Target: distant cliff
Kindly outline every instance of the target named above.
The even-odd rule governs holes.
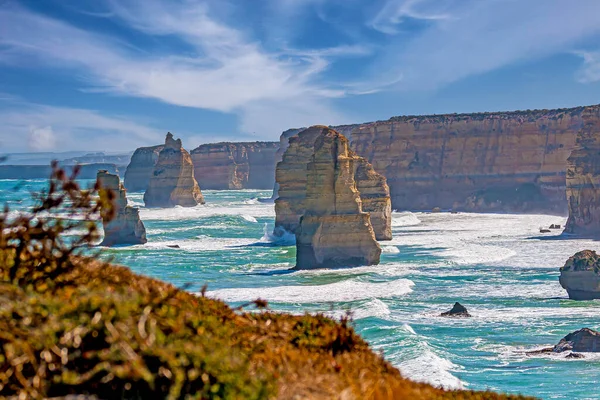
[[[596,237],[600,236],[600,107],[587,107],[582,114],[584,123],[578,134],[575,148],[568,159],[566,183],[566,196],[569,208],[569,216],[564,232]]]
[[[197,181],[202,189],[270,189],[273,185],[275,173],[276,155],[279,146],[277,142],[224,142],[218,143],[204,144],[191,151],[191,155]]]
[[[153,173],[155,165],[158,159],[160,151],[164,148],[164,144],[151,147],[143,147],[136,149],[132,156],[129,164],[125,172],[124,181],[124,185],[127,190],[131,192],[144,192],[147,188]]]
[[[0,165],[0,179],[47,179],[51,176],[52,169],[50,165]],[[115,164],[97,163],[91,164],[82,164],[78,177],[81,179],[96,179],[97,172],[100,170],[105,170],[113,174],[119,174],[119,169]],[[73,166],[64,166],[64,168],[67,173],[71,173]]]
[[[566,213],[565,185],[566,161],[575,144],[576,134],[581,127],[583,107],[567,109],[485,113],[395,117],[388,120],[333,128],[352,138],[351,148],[371,162],[376,171],[384,175],[390,188],[393,208],[401,210],[429,210],[434,207],[478,212],[544,212],[562,214]],[[597,110],[599,106],[588,107]]]

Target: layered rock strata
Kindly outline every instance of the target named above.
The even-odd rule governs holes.
[[[109,173],[104,170],[97,171],[97,179],[101,185],[101,191],[112,191],[115,195],[114,205],[115,209],[114,217],[111,221],[103,220],[104,238],[100,245],[105,246],[126,245],[143,244],[147,242],[145,227],[139,216],[139,209],[127,205],[126,191],[118,175]]]
[[[587,107],[582,114],[584,124],[578,133],[576,147],[571,153],[567,161],[566,190],[569,213],[569,217],[565,226],[565,232],[586,236],[596,237],[600,236],[600,109],[596,107]]]
[[[142,192],[146,190],[154,171],[154,168],[158,160],[159,154],[163,149],[164,145],[156,145],[158,146],[146,147],[142,147],[135,150],[125,172],[124,179],[124,185],[127,190],[131,192]]]
[[[595,251],[585,250],[577,253],[568,259],[563,267],[560,268],[560,276],[559,281],[562,287],[567,290],[569,297],[574,300],[585,300],[600,299],[600,258]]]
[[[166,137],[164,148],[160,151],[159,156],[147,189],[144,195],[144,201],[147,207],[173,207],[178,205],[185,207],[192,207],[198,204],[204,204],[204,199],[194,175],[194,169],[190,155],[183,147],[180,139],[175,140],[172,134],[168,133]]]
[[[355,164],[360,160],[349,149],[349,143],[343,135],[325,127],[314,127],[319,133],[313,147],[314,151],[307,166],[305,205],[305,209],[296,233],[297,260],[296,258],[296,269],[308,269],[379,264],[381,249],[375,238],[369,214],[362,211],[362,203],[355,179]]]
[[[295,233],[299,225],[300,217],[304,214],[307,191],[307,164],[310,160],[315,150],[315,140],[330,129],[323,126],[313,126],[289,138],[289,146],[283,155],[282,161],[277,164],[276,175],[276,181],[279,185],[277,198],[275,202],[276,217],[274,234],[280,236],[287,232]],[[362,204],[362,210],[371,214],[371,222],[378,240],[388,240],[392,238],[391,227],[391,205],[389,191],[385,178],[376,172],[370,164],[363,158],[356,155],[353,151],[349,150],[349,154],[353,157],[353,176]]]
[[[467,211],[542,212],[560,214],[566,213],[565,187],[566,161],[575,144],[576,133],[583,125],[584,109],[598,110],[598,106],[567,109],[469,114],[394,117],[389,120],[363,124],[351,127],[333,127],[333,129],[350,129],[352,139],[351,147],[358,154],[366,158],[378,172],[385,176],[390,187],[393,208],[401,210],[430,210],[434,207]]]
[[[227,142],[204,144],[191,151],[191,155],[195,171],[195,176],[200,186],[205,189],[268,189],[272,187],[275,177],[276,154],[279,146],[277,142],[241,142],[237,143]]]

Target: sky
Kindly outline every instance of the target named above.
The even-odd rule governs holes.
[[[600,0],[0,0],[0,152],[59,151],[73,150],[123,152],[163,142],[166,131],[173,132],[189,150],[208,142],[276,140],[284,129],[318,124],[337,125],[387,119],[391,116],[568,107],[600,103]]]

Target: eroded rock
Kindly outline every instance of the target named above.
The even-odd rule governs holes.
[[[127,190],[131,192],[145,192],[148,187],[149,182],[153,174],[155,166],[158,160],[159,154],[164,147],[163,145],[156,145],[158,146],[146,147],[141,147],[135,150],[125,172],[124,179],[124,185]]]
[[[560,276],[559,281],[562,287],[567,290],[569,297],[574,300],[585,300],[600,299],[600,257],[595,251],[589,250],[585,250],[577,253],[568,259],[563,267],[560,268]]]
[[[469,314],[467,309],[458,302],[456,302],[452,308],[451,310],[441,313],[441,316],[450,317],[471,317],[471,315]]]

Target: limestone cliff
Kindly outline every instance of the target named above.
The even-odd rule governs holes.
[[[600,236],[600,109],[596,107],[586,107],[582,115],[584,123],[577,137],[576,147],[572,152],[567,161],[566,191],[569,211],[569,217],[565,227],[565,232],[594,237]]]
[[[191,155],[195,171],[195,176],[200,186],[205,189],[267,189],[272,187],[275,177],[276,154],[279,144],[275,142],[223,142],[219,143],[204,144],[191,151]]]
[[[434,207],[471,211],[492,211],[566,213],[565,187],[566,161],[575,144],[576,133],[583,124],[583,107],[568,109],[423,116],[394,117],[389,120],[352,126],[332,127],[337,130],[351,130],[351,147],[356,153],[366,158],[378,172],[385,176],[389,185],[394,209],[430,210]],[[598,106],[586,108],[596,110]]]
[[[148,188],[148,184],[153,173],[159,154],[164,149],[163,144],[151,147],[142,147],[135,150],[125,172],[124,181],[124,185],[127,190],[131,192],[143,192]]]
[[[160,151],[159,156],[147,189],[144,195],[144,201],[147,207],[173,207],[177,205],[188,207],[192,207],[198,204],[204,204],[204,200],[198,184],[194,176],[194,170],[190,154],[183,147],[180,139],[174,140],[172,134],[168,133],[166,137],[164,148]]]
[[[381,249],[376,240],[369,214],[363,212],[361,198],[355,179],[355,165],[360,159],[349,150],[349,143],[343,135],[325,127],[315,127],[308,129],[319,133],[313,147],[314,151],[307,166],[305,209],[296,233],[297,258],[296,269],[306,269],[379,264]]]
[[[283,155],[282,161],[278,163],[276,171],[276,181],[279,185],[277,198],[275,202],[276,217],[274,234],[280,236],[286,231],[294,233],[299,225],[300,218],[304,213],[307,188],[307,165],[314,152],[315,140],[325,132],[329,131],[329,128],[322,126],[313,126],[289,138],[289,146]],[[376,172],[367,161],[350,150],[350,154],[356,159],[353,165],[354,180],[361,198],[363,211],[371,213],[371,219],[377,240],[391,240],[391,207],[389,191],[385,178]]]
[[[560,268],[560,276],[559,281],[562,287],[566,290],[570,298],[576,300],[583,300],[600,299],[600,258],[595,251],[585,250],[577,253],[568,259],[563,267]]]
[[[116,210],[114,218],[109,221],[103,221],[104,237],[100,245],[105,246],[125,245],[142,244],[147,242],[145,228],[139,216],[139,209],[127,205],[126,191],[118,175],[109,173],[104,170],[97,171],[97,179],[101,185],[102,191],[111,190],[115,195],[114,206]]]

